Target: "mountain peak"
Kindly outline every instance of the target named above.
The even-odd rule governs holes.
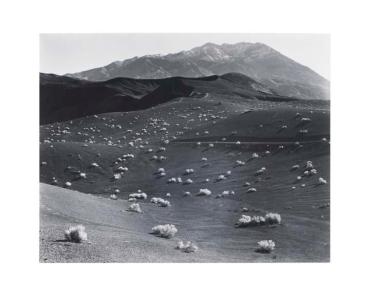
[[[197,47],[176,53],[164,55],[148,55],[140,57],[135,57],[127,60],[115,62],[103,67],[68,75],[72,77],[99,81],[119,77],[152,79],[165,78],[173,76],[194,77],[220,75],[231,72],[237,72],[248,76],[260,83],[264,83],[281,95],[298,97],[306,99],[327,99],[329,95],[329,82],[309,68],[298,63],[280,53],[266,44],[261,43],[241,42],[233,44],[217,44],[209,42]]]

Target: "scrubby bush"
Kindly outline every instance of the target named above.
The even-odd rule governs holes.
[[[217,196],[222,197],[226,197],[231,195],[235,195],[235,192],[231,190],[232,191],[226,190],[228,191],[223,191],[222,193]]]
[[[257,191],[257,189],[253,187],[252,187],[248,189],[247,192],[248,193],[252,193]]]
[[[208,196],[212,194],[212,192],[208,189],[200,189],[197,195],[200,196]]]
[[[263,253],[271,253],[275,248],[275,242],[271,240],[263,240],[259,242],[258,243],[258,249],[257,247],[256,252]]]
[[[246,163],[240,160],[236,160],[236,164],[234,165],[239,166],[244,166],[245,164]]]
[[[280,214],[276,213],[267,213],[265,216],[266,223],[269,224],[273,225],[274,224],[280,224],[281,222],[281,218]]]
[[[142,190],[138,190],[138,192],[137,193],[133,193],[129,194],[129,198],[142,199],[147,199],[147,194],[143,192],[140,191]]]
[[[186,175],[193,174],[194,173],[194,169],[186,169],[184,174]]]
[[[183,184],[186,185],[194,183],[192,182],[194,181],[190,179],[186,179],[188,180],[185,180]]]
[[[72,185],[72,183],[68,181],[66,182],[65,183],[65,187],[71,187]]]
[[[156,235],[165,238],[169,238],[167,239],[174,237],[175,235],[178,231],[176,227],[174,225],[170,224],[167,224],[163,225],[158,225],[152,228],[152,233]]]
[[[223,175],[219,175],[217,178],[217,181],[225,180],[227,178]]]
[[[185,243],[183,241],[179,241],[177,245],[176,249],[178,249],[186,253],[196,252],[198,249],[198,248],[193,242],[189,241]]]
[[[264,168],[263,166],[262,168],[256,171],[255,175],[262,175],[266,170],[265,166]]]
[[[253,216],[243,215],[241,216],[236,224],[236,227],[247,227],[252,226],[269,225],[280,224],[281,222],[281,218],[280,214],[274,213],[269,213],[264,216]]]
[[[189,192],[184,192],[183,195],[186,196],[191,196],[191,193]]]
[[[138,203],[134,203],[130,205],[128,209],[128,211],[140,213],[142,213],[142,211],[140,205]]]
[[[150,202],[159,205],[157,206],[163,207],[167,207],[171,205],[169,201],[161,198],[154,197],[149,201],[152,201]]]
[[[87,240],[87,234],[83,225],[79,225],[75,226],[72,226],[67,229],[64,234],[66,240],[71,242],[80,243]]]
[[[327,182],[324,178],[320,177],[318,180],[319,184],[322,185],[327,184]]]

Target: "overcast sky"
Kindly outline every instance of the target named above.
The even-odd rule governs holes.
[[[330,36],[323,34],[40,34],[40,72],[61,74],[77,72],[106,65],[114,61],[150,54],[164,54],[177,52],[190,49],[208,42],[219,44],[226,43],[249,42],[262,42],[277,50],[283,54],[304,65],[309,67],[324,77],[330,80]]]

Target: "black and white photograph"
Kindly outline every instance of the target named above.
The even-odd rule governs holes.
[[[40,34],[41,67],[47,70],[40,73],[40,262],[328,262],[330,258],[330,124],[329,35],[301,34],[95,34]],[[84,60],[93,58],[111,60],[107,65],[74,72]],[[274,48],[272,44],[300,58],[300,62]],[[173,46],[182,49],[168,54]],[[126,59],[115,60],[120,55]],[[152,54],[140,54],[153,50]]]
[[[344,1],[244,0],[219,1],[215,0],[134,0],[63,0],[15,0],[1,2],[1,125],[1,245],[2,295],[90,295],[211,296],[264,295],[275,296],[368,295],[369,238],[368,229],[369,207],[369,125],[368,72],[370,68],[369,5],[365,0]]]

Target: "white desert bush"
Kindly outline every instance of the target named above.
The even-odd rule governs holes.
[[[188,240],[185,244],[183,241],[179,241],[176,247],[176,249],[178,249],[186,253],[196,252],[198,249],[198,248],[193,242],[189,241]]]
[[[71,187],[72,185],[72,183],[68,181],[66,182],[65,183],[65,187]]]
[[[152,233],[161,237],[166,238],[171,238],[175,236],[175,235],[178,231],[176,227],[174,225],[170,224],[166,224],[164,225],[158,225],[152,228]]]
[[[318,180],[319,184],[322,185],[327,184],[327,182],[324,178],[320,177]]]
[[[257,191],[257,189],[253,187],[252,187],[248,189],[247,192],[248,193],[252,193]]]
[[[166,172],[165,171],[165,169],[163,168],[159,168],[156,173],[158,174]]]
[[[121,179],[122,175],[119,173],[117,173],[113,175],[113,179],[116,180],[117,180]]]
[[[223,191],[220,195],[219,193],[219,197],[226,197],[231,195],[235,195],[235,192],[231,190],[229,191],[230,190],[225,190],[227,191]]]
[[[138,192],[137,193],[133,193],[129,194],[129,198],[142,199],[147,199],[147,194],[143,192],[140,191],[142,190],[138,190]]]
[[[258,243],[258,248],[256,250],[257,252],[264,253],[271,253],[275,248],[275,242],[271,240],[263,240],[259,242]]]
[[[161,207],[167,207],[171,206],[170,202],[166,200],[161,198],[154,197],[149,201],[152,203],[156,204]]]
[[[250,186],[251,184],[249,182],[245,182],[244,185],[246,187]]]
[[[256,153],[253,153],[252,156],[252,158],[258,158],[260,156]]]
[[[201,161],[207,161],[208,159],[206,157],[202,157]]]
[[[244,166],[245,164],[246,163],[240,160],[237,160],[235,165],[238,166]]]
[[[217,178],[217,181],[225,180],[227,178],[223,175],[219,175]]]
[[[200,189],[197,195],[200,196],[208,196],[212,194],[212,192],[208,189]]]
[[[110,199],[115,200],[119,199],[118,198],[116,194],[111,194],[110,197]]]
[[[269,224],[281,224],[281,218],[280,214],[276,213],[267,213],[265,216],[266,223]]]
[[[123,167],[121,166],[117,168],[116,171],[119,172],[127,172],[128,170],[128,168],[127,167]]]
[[[258,175],[262,175],[266,170],[266,168],[264,167],[260,168],[262,169],[257,170],[255,174]]]
[[[128,209],[128,211],[139,213],[143,213],[142,212],[140,205],[138,203],[134,203],[130,205]]]
[[[186,179],[188,180],[185,180],[183,184],[186,185],[194,183],[192,182],[194,181],[190,179]]]
[[[306,164],[306,169],[313,169],[313,165],[312,161],[307,161]]]
[[[226,174],[228,176],[232,175],[231,174],[231,171],[227,171]]]
[[[194,173],[194,169],[186,169],[184,174],[186,175],[193,174]]]
[[[210,147],[208,148],[213,148],[214,146],[213,142],[212,144],[211,142],[208,146]]]
[[[184,191],[183,196],[191,196],[191,193],[189,192],[185,192]]]
[[[71,242],[80,243],[87,240],[87,234],[83,225],[79,225],[75,226],[72,226],[67,229],[64,234],[66,240]]]

